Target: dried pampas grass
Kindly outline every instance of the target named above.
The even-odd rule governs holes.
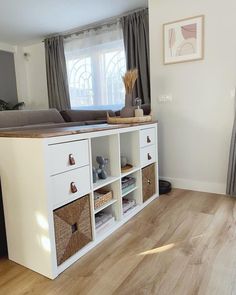
[[[125,86],[126,94],[131,94],[133,89],[138,76],[138,70],[136,69],[131,70],[127,71],[123,77],[122,78]]]

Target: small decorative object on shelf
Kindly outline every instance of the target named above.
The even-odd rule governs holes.
[[[103,189],[105,188],[101,189],[100,189],[94,192],[94,208],[95,210],[101,207],[107,203],[112,200],[113,196],[113,192],[111,190]]]
[[[138,71],[137,69],[134,69],[127,71],[123,77],[122,77],[125,87],[126,94],[125,95],[125,106],[120,112],[120,116],[124,118],[130,117],[134,117],[134,112],[135,108],[133,104],[133,100],[132,95],[133,89],[138,77]]]
[[[140,98],[136,98],[135,102],[137,107],[135,110],[135,117],[143,117],[144,113],[142,107],[141,109],[142,100]]]
[[[132,170],[133,168],[134,167],[130,164],[126,164],[126,166],[122,167],[121,170],[122,173],[126,173]]]
[[[122,156],[121,157],[121,168],[122,168],[126,167],[127,163],[128,163],[127,158],[128,157]]]
[[[121,156],[121,172],[124,173],[128,172],[133,169],[133,166],[132,165],[128,163],[128,160],[126,156]]]
[[[105,167],[108,163],[109,160],[101,156],[97,156],[96,159],[96,160],[99,165],[99,169],[97,169],[98,177],[100,179],[106,179],[108,176],[108,174],[105,168]]]
[[[93,183],[96,183],[98,179],[98,173],[96,168],[94,166],[92,169],[93,179]]]

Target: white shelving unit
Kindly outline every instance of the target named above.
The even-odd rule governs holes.
[[[0,156],[0,166],[9,255],[10,259],[49,278],[54,279],[67,268],[102,241],[146,206],[158,197],[157,124],[153,123],[126,127],[122,126],[102,131],[100,126],[100,131],[45,138],[0,138],[2,152]],[[54,211],[61,206],[66,206],[86,195],[89,195],[92,239],[89,243],[75,253],[64,262],[58,265],[57,256],[57,247],[55,239],[55,222]],[[142,170],[151,165],[155,165],[155,182],[156,192],[143,203],[143,187]],[[93,183],[92,172],[92,167],[98,167],[96,156],[102,156],[109,159],[107,168],[108,178]],[[94,192],[101,188],[105,188],[112,191],[114,198],[99,208],[94,209]],[[95,216],[101,212],[109,212],[115,220],[110,225],[100,230],[96,229]],[[135,186],[126,193],[122,193],[121,179],[126,176],[133,176],[136,180]],[[136,206],[124,214],[122,207],[122,198],[135,200]],[[128,163],[132,165],[133,169],[126,173],[121,173],[121,156],[127,157]],[[75,157],[75,165],[71,165],[68,160],[70,156]],[[4,157],[10,150],[12,157]],[[10,185],[14,179],[14,186]]]

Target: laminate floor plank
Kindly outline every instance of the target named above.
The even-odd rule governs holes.
[[[236,199],[221,195],[176,189],[169,194],[154,201],[135,217],[64,272],[56,280],[52,281],[6,259],[0,259],[0,295],[21,295],[25,294],[42,295],[152,295],[236,295]]]

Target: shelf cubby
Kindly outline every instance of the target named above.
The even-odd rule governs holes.
[[[122,197],[126,196],[130,193],[136,190],[138,190],[138,194],[140,189],[141,182],[140,184],[141,180],[141,174],[140,169],[136,171],[129,174],[125,176],[122,175],[121,182],[123,178],[123,177],[127,177],[127,176],[135,179],[135,183],[134,184],[130,186],[130,190],[122,190],[122,184],[121,187],[121,193]],[[140,202],[141,198],[138,198],[137,196],[137,203],[140,204]]]
[[[136,207],[139,206],[137,195],[137,190],[133,190],[133,191],[129,193],[123,197],[122,198],[122,213],[123,217],[127,216],[130,213],[135,210]],[[124,213],[123,203],[125,199],[130,200],[128,201],[133,201],[135,202],[132,207],[125,212]]]
[[[128,173],[121,173],[122,177],[131,173],[134,171],[138,170],[140,166],[139,144],[139,134],[136,130],[131,132],[121,133],[120,136],[120,156],[123,156],[127,158],[127,163],[133,166],[133,170],[126,172]]]
[[[96,214],[102,211],[112,210],[112,214],[115,218],[116,221],[121,219],[121,213],[120,206],[121,202],[120,193],[121,189],[120,184],[120,179],[117,180],[103,187],[106,191],[112,191],[112,199],[102,206],[100,208],[94,209],[94,214],[96,217]]]
[[[100,179],[94,184],[94,188],[96,189],[105,185],[111,181],[115,180],[115,178],[120,176],[120,168],[119,147],[119,136],[117,135],[111,135],[107,136],[104,136],[93,138],[91,140],[92,166],[98,168],[98,164],[96,160],[97,155],[98,156],[102,156],[107,159],[108,159],[108,163],[105,168],[108,174],[108,178],[105,180],[100,180]]]
[[[123,218],[125,218],[130,217],[128,216],[135,212],[138,208],[139,205],[136,205],[136,206],[127,211],[128,212],[123,213]]]
[[[112,216],[112,218],[108,220],[103,224],[94,230],[96,230],[96,236],[102,235],[104,234],[111,229],[115,225],[118,220],[117,218],[117,214],[116,203],[115,203],[112,205],[107,207],[95,214],[95,220],[98,215],[104,213]],[[96,227],[96,224],[95,225]]]

